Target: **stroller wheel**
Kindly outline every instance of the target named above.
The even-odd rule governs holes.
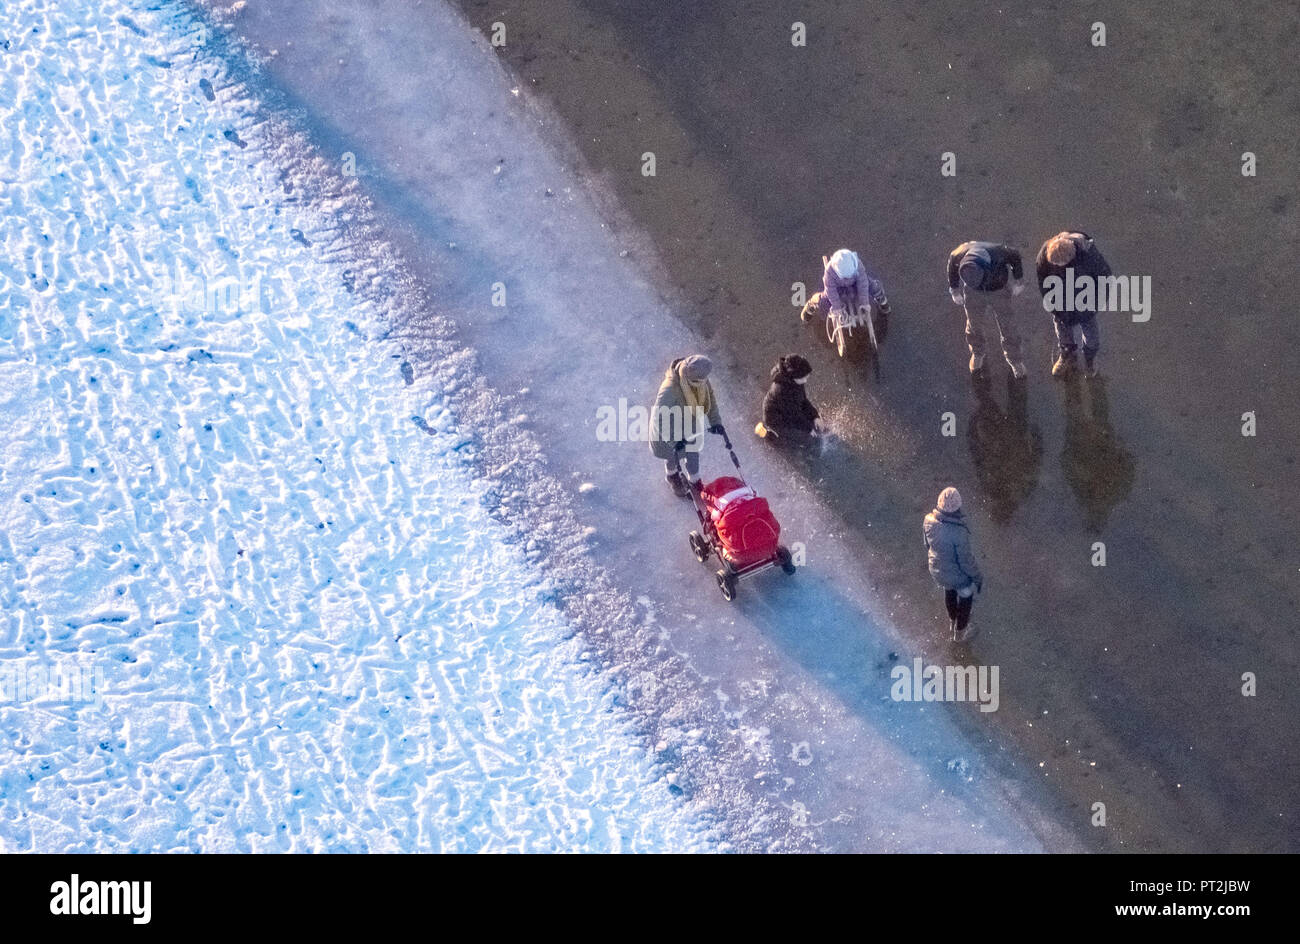
[[[709,545],[701,535],[695,531],[691,531],[688,538],[690,547],[697,560],[704,563],[708,558],[710,551]]]
[[[720,570],[716,572],[716,577],[720,592],[727,601],[733,601],[736,594],[736,579],[734,575],[729,573],[725,570]]]
[[[788,575],[793,575],[796,571],[796,567],[793,562],[790,552],[784,546],[778,546],[777,553],[778,561],[783,571]]]

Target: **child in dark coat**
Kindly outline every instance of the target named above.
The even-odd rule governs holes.
[[[808,361],[799,354],[781,356],[771,372],[772,384],[763,401],[761,434],[783,446],[807,447],[816,443],[821,431],[819,413],[806,396],[805,385],[813,369]]]

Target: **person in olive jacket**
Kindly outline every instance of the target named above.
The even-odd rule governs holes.
[[[761,434],[774,441],[778,445],[806,448],[815,444],[822,429],[818,411],[808,398],[805,386],[813,369],[805,357],[796,354],[781,356],[771,371],[772,384],[763,400]]]
[[[982,590],[983,579],[982,572],[972,550],[970,531],[961,509],[963,499],[955,487],[947,487],[940,493],[935,509],[925,516],[923,527],[924,538],[928,553],[928,569],[934,580],[945,591],[945,601],[954,642],[966,642],[974,638],[976,630],[968,626],[975,593]]]
[[[651,410],[649,446],[653,455],[665,462],[665,478],[676,495],[685,498],[698,478],[703,432],[724,436],[717,398],[708,379],[712,366],[710,359],[701,353],[673,360],[663,378]]]

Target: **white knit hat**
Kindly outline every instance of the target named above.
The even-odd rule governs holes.
[[[940,494],[938,498],[937,506],[940,511],[949,512],[955,512],[961,509],[962,505],[962,499],[958,490],[954,487],[947,487]]]
[[[858,271],[858,256],[849,249],[840,249],[833,254],[830,260],[830,265],[839,277],[843,279],[852,279]]]

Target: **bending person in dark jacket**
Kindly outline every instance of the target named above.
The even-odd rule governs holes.
[[[781,356],[771,372],[772,384],[764,398],[762,409],[763,418],[760,427],[760,435],[774,439],[779,446],[809,447],[817,442],[821,427],[818,411],[809,400],[804,386],[812,371],[810,363],[799,354]]]
[[[1074,297],[1067,306],[1064,301],[1064,292],[1074,292],[1073,286],[1086,279],[1099,279],[1112,275],[1109,264],[1089,235],[1080,231],[1064,231],[1046,241],[1039,251],[1036,262],[1037,277],[1045,308],[1052,313],[1059,351],[1052,369],[1052,376],[1065,377],[1077,366],[1074,330],[1077,325],[1083,338],[1084,372],[1089,378],[1096,375],[1095,359],[1101,344],[1094,301],[1098,296],[1098,284],[1092,284],[1094,304],[1088,310],[1076,310]],[[1051,293],[1048,278],[1056,278],[1056,291]]]
[[[954,303],[963,306],[966,314],[966,337],[971,354],[969,366],[972,374],[983,369],[987,347],[985,336],[992,322],[999,331],[1003,354],[1016,380],[1025,377],[1026,370],[1021,354],[1021,338],[1010,300],[1023,290],[1023,271],[1021,254],[1014,247],[989,242],[967,241],[950,252],[946,270],[948,286]]]
[[[954,642],[967,642],[974,638],[976,631],[968,626],[975,593],[982,590],[982,573],[972,551],[970,532],[961,509],[962,500],[957,488],[947,487],[939,495],[936,508],[925,517],[923,527],[924,539],[928,554],[928,568],[934,580],[945,592],[945,601]]]

